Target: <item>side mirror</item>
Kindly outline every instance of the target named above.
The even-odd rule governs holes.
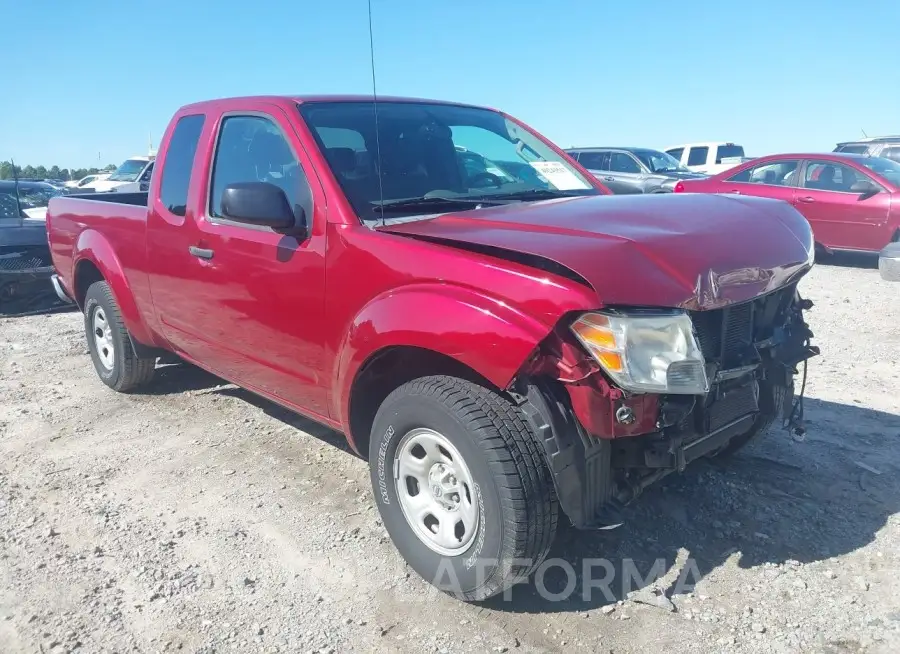
[[[879,188],[869,180],[861,180],[853,183],[850,188],[850,192],[857,193],[866,198],[874,195],[879,192]]]
[[[296,214],[283,190],[276,185],[266,182],[241,182],[229,184],[223,191],[221,210],[224,217],[236,222],[269,227],[277,231],[289,231],[293,234],[306,231],[305,216],[299,207]]]

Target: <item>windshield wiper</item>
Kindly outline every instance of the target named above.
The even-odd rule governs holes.
[[[522,200],[520,201],[534,200],[553,199],[567,197],[578,197],[584,195],[588,195],[588,193],[545,189],[528,189],[530,190],[517,191],[505,193],[491,194],[488,196],[482,196],[490,201],[495,199],[500,200]]]
[[[490,199],[477,198],[429,197],[419,197],[387,201],[373,206],[373,211],[384,214],[391,213],[399,213],[420,210],[466,210],[473,209],[483,206],[496,206],[504,202],[495,202]]]

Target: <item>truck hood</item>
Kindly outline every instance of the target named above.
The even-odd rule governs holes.
[[[812,232],[806,219],[787,203],[771,199],[707,194],[657,194],[583,197],[506,205],[448,214],[382,226],[380,230],[521,261],[544,262],[546,271],[560,265],[594,289],[602,305],[673,307],[702,311],[752,299],[796,280],[813,265],[814,251]]]

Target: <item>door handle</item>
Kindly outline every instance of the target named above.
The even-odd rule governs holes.
[[[213,250],[209,249],[200,248],[195,246],[189,246],[189,250],[190,254],[200,258],[207,259],[211,259],[213,256]]]
[[[798,198],[798,201],[804,203],[814,203],[815,199],[809,196],[805,196],[803,197]]]
[[[615,181],[615,178],[610,176],[606,176],[602,179],[604,179],[604,181]]]
[[[741,191],[736,189],[735,189],[730,192],[733,194],[741,194]]]

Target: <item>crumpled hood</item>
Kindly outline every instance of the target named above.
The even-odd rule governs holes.
[[[707,194],[657,194],[584,197],[516,204],[441,215],[428,219],[380,227],[380,231],[416,236],[462,248],[470,244],[546,258],[573,271],[593,287],[603,305],[678,307],[689,309],[710,309],[748,300],[798,279],[811,267],[814,254],[812,232],[806,219],[786,202],[761,198]]]

